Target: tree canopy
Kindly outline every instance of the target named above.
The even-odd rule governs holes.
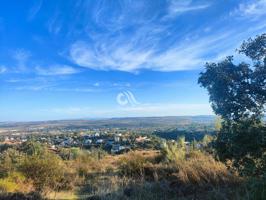
[[[241,62],[235,65],[233,56],[229,56],[223,61],[216,63],[206,63],[205,71],[201,73],[198,82],[201,86],[207,89],[211,105],[215,113],[221,117],[223,121],[222,126],[218,133],[216,144],[216,148],[219,158],[223,160],[229,159],[233,159],[235,167],[251,174],[257,174],[266,173],[266,129],[264,124],[261,120],[265,113],[266,97],[266,34],[262,34],[254,39],[249,39],[243,42],[238,52],[249,58],[250,62]]]
[[[234,64],[233,56],[228,56],[224,61],[217,63],[207,63],[205,67],[206,71],[201,73],[198,81],[200,85],[208,90],[210,97],[210,101],[213,109],[216,114],[221,116],[225,120],[230,120],[239,121],[248,118],[260,119],[265,109],[264,107],[266,102],[266,34],[263,34],[257,38],[244,41],[239,50],[239,52],[244,54],[252,60],[252,64],[243,62],[238,64]]]

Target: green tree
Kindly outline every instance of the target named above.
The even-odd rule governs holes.
[[[207,63],[205,72],[201,73],[198,81],[201,86],[207,89],[209,94],[211,105],[215,113],[221,117],[222,121],[222,127],[217,136],[216,147],[219,158],[223,160],[229,159],[233,159],[235,167],[248,174],[260,174],[265,172],[266,133],[265,125],[262,122],[262,117],[265,111],[266,95],[266,33],[253,39],[249,39],[243,43],[238,51],[244,54],[251,59],[252,63],[248,63],[242,62],[238,64],[234,64],[232,56],[227,57],[224,61],[217,63]]]

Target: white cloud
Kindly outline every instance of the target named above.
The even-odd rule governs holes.
[[[8,69],[4,66],[0,66],[0,74],[2,74],[6,72],[7,70]]]
[[[190,0],[170,0],[169,6],[168,9],[168,15],[165,17],[174,17],[180,14],[182,14],[188,12],[200,10],[202,10],[207,8],[211,5],[208,3],[198,3],[194,1]]]
[[[253,34],[257,24],[252,25],[252,30],[243,29],[243,25],[233,30],[229,23],[224,26],[225,20],[222,27],[220,22],[214,25],[210,24],[206,27],[197,27],[197,29],[179,30],[172,27],[173,23],[172,19],[164,19],[170,13],[173,15],[180,13],[204,9],[211,6],[210,2],[204,1],[180,1],[168,0],[166,5],[167,13],[157,13],[158,9],[153,12],[149,10],[152,19],[147,19],[148,14],[145,8],[151,6],[141,4],[131,9],[128,2],[121,4],[121,8],[117,9],[111,14],[109,12],[110,5],[105,5],[106,1],[102,2],[91,12],[92,18],[97,26],[101,27],[102,31],[87,29],[88,38],[81,40],[77,40],[69,45],[69,50],[68,55],[70,60],[77,65],[87,68],[98,70],[114,70],[137,73],[142,69],[167,72],[185,70],[192,70],[202,68],[206,61],[215,61],[225,53],[234,51],[240,41],[249,37]],[[137,15],[135,14],[143,9],[144,14]],[[130,27],[134,31],[128,31],[128,27]],[[131,17],[127,12],[132,13]],[[137,17],[131,20],[132,16]]]
[[[197,51],[198,49],[199,51],[199,47],[193,46],[194,45],[182,48],[174,48],[167,51],[163,53],[158,55],[154,55],[152,59],[151,60],[151,66],[155,66],[151,69],[158,71],[172,71],[189,70],[201,67],[204,63],[204,61],[200,54],[203,52]],[[201,46],[203,49],[207,47]],[[195,48],[194,50],[192,49]]]
[[[158,71],[169,71],[191,70],[203,67],[205,62],[215,60],[226,52],[230,52],[237,48],[238,41],[245,39],[253,35],[256,23],[250,28],[254,30],[248,30],[246,25],[241,24],[237,27],[232,23],[225,21],[230,19],[221,19],[219,15],[214,15],[217,19],[210,23],[202,23],[195,25],[194,22],[190,24],[190,20],[189,15],[186,21],[189,24],[177,23],[178,18],[175,22],[172,17],[177,17],[182,13],[183,17],[192,13],[200,13],[196,11],[204,11],[215,3],[204,0],[197,1],[189,0],[142,1],[135,0],[133,4],[130,0],[123,0],[116,2],[99,0],[93,5],[85,1],[76,3],[75,10],[78,14],[73,19],[69,29],[68,35],[78,36],[81,31],[83,37],[70,37],[75,39],[69,46],[67,53],[62,53],[66,56],[74,63],[80,66],[96,70],[115,70],[136,73],[143,69]],[[55,33],[59,30],[53,21],[60,22],[60,16],[56,16],[51,22],[51,25],[55,25],[55,30],[50,31]],[[77,30],[74,25],[78,20],[81,28]]]
[[[216,35],[210,35],[197,40],[193,40],[183,41],[182,43],[171,45],[162,51],[160,46],[156,46],[157,36],[152,36],[148,41],[142,41],[140,36],[133,37],[129,40],[125,40],[122,38],[117,38],[112,40],[100,39],[92,43],[88,43],[79,41],[75,42],[70,48],[70,57],[73,62],[83,67],[99,70],[116,70],[130,72],[136,72],[142,69],[146,69],[158,71],[171,71],[190,70],[202,67],[207,60],[205,59],[216,59],[213,57],[208,58],[207,54],[215,50],[217,51],[223,49],[225,45],[229,45],[223,42],[227,39],[229,33],[223,33],[223,32]]]
[[[141,50],[130,45],[121,44],[121,46],[116,45],[116,43],[110,44],[110,46],[104,43],[95,46],[91,46],[84,42],[76,42],[71,46],[70,53],[71,59],[77,64],[84,67],[101,70],[111,70],[130,71],[134,71],[144,64],[148,59],[152,51],[145,51],[145,49]]]
[[[239,4],[238,8],[231,13],[231,15],[236,15],[249,18],[256,19],[257,19],[265,15],[266,15],[266,0],[250,0],[244,3]]]
[[[121,35],[114,37],[107,35],[95,37],[95,40],[89,41],[90,42],[80,41],[74,42],[70,47],[69,57],[76,64],[83,67],[98,70],[115,70],[136,73],[143,69],[166,72],[199,69],[203,67],[206,62],[216,62],[224,58],[229,55],[236,55],[235,49],[239,47],[243,40],[260,33],[265,29],[266,25],[264,21],[259,23],[254,23],[252,27],[248,28],[241,26],[236,29],[232,29],[227,26],[214,30],[209,33],[205,33],[198,37],[192,38],[187,37],[187,34],[180,38],[172,37],[176,38],[174,43],[163,46],[159,39],[165,35],[155,33],[146,29],[138,29],[138,33],[131,36],[125,37]],[[191,33],[194,37],[197,33]],[[205,32],[203,28],[201,32]]]
[[[73,67],[65,65],[54,65],[47,67],[43,67],[37,66],[35,69],[37,74],[46,76],[63,75],[69,75],[74,74],[79,72],[78,70]]]

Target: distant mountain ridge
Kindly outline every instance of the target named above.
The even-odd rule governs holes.
[[[207,115],[201,115],[199,116],[177,116],[155,117],[135,117],[117,118],[95,119],[91,119],[69,120],[54,120],[50,121],[28,122],[0,122],[0,128],[35,128],[48,127],[69,128],[71,127],[76,128],[135,128],[156,127],[175,126],[179,124],[202,123],[213,123],[215,119],[215,116]]]

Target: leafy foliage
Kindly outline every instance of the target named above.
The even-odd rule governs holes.
[[[202,73],[199,79],[199,83],[208,90],[212,107],[216,114],[220,115],[224,120],[232,120],[239,121],[248,117],[252,117],[257,119],[262,113],[265,102],[261,97],[261,94],[256,87],[259,85],[255,76],[255,71],[252,71],[249,64],[243,63],[236,65],[233,62],[233,57],[227,57],[225,60],[219,63],[206,63],[206,72]]]
[[[266,141],[266,130],[265,125],[260,121],[265,111],[266,97],[266,34],[244,41],[238,52],[243,53],[253,61],[253,65],[246,63],[234,64],[232,56],[227,57],[224,61],[217,63],[206,63],[206,71],[201,73],[198,81],[200,85],[208,90],[212,107],[215,113],[223,119],[222,126],[218,134],[216,145],[217,152],[220,159],[224,160],[229,159],[233,159],[233,165],[244,174],[260,176],[266,172],[265,163]]]

